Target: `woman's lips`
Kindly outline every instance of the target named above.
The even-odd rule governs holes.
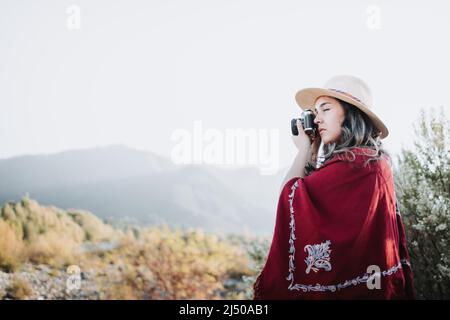
[[[319,134],[323,134],[321,133],[327,129],[320,129],[319,132]]]

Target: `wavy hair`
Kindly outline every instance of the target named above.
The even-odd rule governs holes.
[[[369,156],[363,165],[366,166],[372,161],[376,161],[384,157],[392,167],[391,156],[384,148],[380,138],[381,132],[377,129],[372,121],[366,114],[356,107],[340,99],[336,99],[344,109],[345,115],[344,121],[341,127],[341,134],[339,140],[323,145],[323,156],[319,159],[318,155],[321,142],[320,134],[316,136],[317,142],[313,144],[311,155],[311,160],[306,163],[305,170],[305,176],[309,175],[336,155],[345,154],[347,160],[351,162],[356,158],[354,151],[350,148],[358,147],[367,149],[367,154],[365,151],[363,155]]]

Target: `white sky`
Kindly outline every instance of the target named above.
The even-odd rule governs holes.
[[[450,102],[448,91],[449,57],[450,6],[447,1],[282,1],[240,0],[76,1],[48,0],[34,1],[0,0],[0,159],[25,154],[51,153],[66,150],[120,143],[169,157],[174,146],[171,136],[176,129],[193,130],[195,120],[201,120],[204,127],[221,131],[238,128],[279,130],[279,160],[281,168],[291,164],[296,151],[290,136],[290,119],[298,115],[299,110],[294,99],[295,92],[304,87],[323,85],[327,79],[336,74],[352,74],[363,78],[370,86],[374,95],[375,111],[390,129],[390,136],[384,140],[388,150],[395,154],[400,151],[401,145],[410,146],[413,135],[412,123],[418,119],[419,109],[444,106],[448,113]],[[71,4],[81,8],[80,30],[69,30],[66,25],[69,14],[65,11]],[[380,30],[367,27],[369,5],[377,5],[380,10]]]

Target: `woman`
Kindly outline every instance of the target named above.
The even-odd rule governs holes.
[[[297,122],[299,135],[293,137],[298,153],[283,182],[277,210],[277,215],[272,244],[265,264],[254,285],[254,299],[414,299],[413,280],[406,243],[404,228],[396,200],[390,158],[382,146],[381,140],[389,134],[385,125],[371,109],[372,103],[370,89],[361,79],[351,76],[336,76],[329,80],[323,88],[307,88],[296,93],[296,100],[302,109],[314,109],[318,134],[311,138],[305,134],[301,122]],[[322,146],[323,160],[319,161],[319,146]]]

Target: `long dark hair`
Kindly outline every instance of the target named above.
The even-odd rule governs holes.
[[[358,147],[368,149],[363,154],[369,156],[364,165],[366,166],[369,162],[378,160],[383,157],[392,165],[391,156],[384,148],[380,138],[380,131],[377,129],[372,121],[366,114],[356,107],[339,99],[335,99],[340,103],[344,110],[345,116],[341,129],[341,134],[338,141],[329,143],[323,145],[323,157],[318,157],[319,146],[321,141],[320,136],[317,137],[318,141],[315,149],[313,147],[311,161],[309,161],[305,167],[305,175],[309,175],[319,167],[338,154],[345,154],[349,162],[353,161],[356,157],[351,148]]]

